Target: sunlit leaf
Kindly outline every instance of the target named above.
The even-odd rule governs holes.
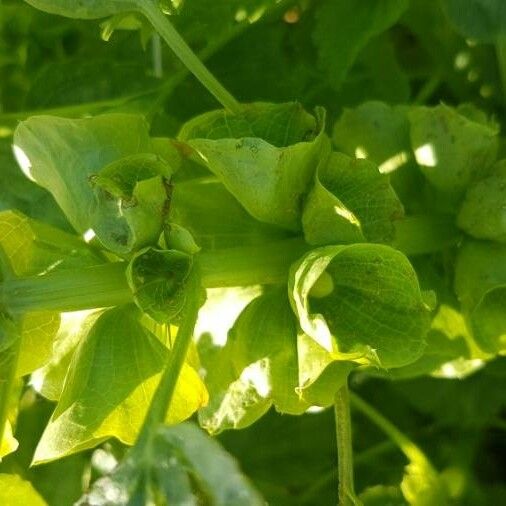
[[[381,243],[390,243],[395,235],[394,222],[403,216],[403,207],[389,183],[388,177],[379,173],[377,167],[367,160],[358,160],[334,151],[328,159],[319,165],[314,185],[305,202],[302,221],[305,238],[311,244],[318,245],[361,242],[367,241]]]
[[[22,504],[32,506],[47,506],[47,504],[44,500],[33,487],[30,482],[23,480],[20,476],[13,474],[0,474],[0,500],[3,505],[8,506],[18,506]]]
[[[300,210],[303,196],[314,173],[317,161],[325,153],[327,144],[323,128],[323,117],[315,118],[306,112],[296,103],[277,105],[259,103],[244,106],[244,113],[235,117],[228,112],[217,111],[195,118],[182,127],[179,137],[187,142],[199,155],[203,163],[222,181],[225,186],[253,217],[260,221],[292,230],[300,229]]]
[[[289,285],[291,301],[303,330],[329,352],[341,353],[344,360],[360,360],[386,368],[398,367],[409,364],[421,356],[425,345],[424,338],[430,324],[430,314],[421,292],[415,272],[407,259],[401,253],[386,246],[363,244],[346,246],[330,246],[314,250],[307,254],[292,268]]]
[[[107,311],[99,317],[87,335],[80,343],[72,359],[59,402],[35,452],[34,463],[42,463],[95,446],[110,437],[114,437],[127,444],[133,444],[141,425],[159,379],[160,372],[166,362],[168,351],[160,341],[137,321],[135,309],[125,307]],[[167,416],[168,423],[177,423],[187,418],[207,401],[207,392],[195,370],[186,364],[179,378],[174,398]]]
[[[21,154],[22,168],[27,175],[40,185],[50,191],[74,228],[82,234],[93,227],[93,218],[97,205],[93,187],[93,179],[104,167],[125,157],[142,153],[153,153],[151,140],[148,135],[148,125],[142,116],[123,114],[109,114],[85,119],[68,119],[46,116],[35,116],[21,123],[15,131],[14,143]]]

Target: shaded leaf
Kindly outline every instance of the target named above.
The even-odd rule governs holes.
[[[423,178],[416,169],[409,136],[410,126],[407,115],[407,108],[400,106],[393,107],[379,101],[368,101],[353,109],[345,109],[340,118],[334,126],[332,138],[334,146],[339,150],[349,155],[367,159],[376,164],[381,173],[390,175],[391,183],[404,205],[408,211],[420,211],[420,188],[423,184]]]
[[[501,35],[506,33],[506,5],[500,0],[444,0],[443,5],[449,18],[464,36],[486,42],[492,42]]]
[[[345,77],[348,70],[360,51],[370,39],[386,30],[396,22],[408,6],[408,2],[404,0],[375,0],[366,4],[358,0],[349,1],[343,0],[327,0],[321,3],[316,13],[316,25],[313,34],[313,38],[318,50],[319,62],[320,67],[326,70],[334,87],[339,88]]]
[[[106,248],[119,254],[125,254],[145,246],[156,244],[161,234],[169,203],[169,179],[171,175],[171,167],[161,158],[153,154],[139,154],[123,158],[106,166],[92,178],[92,182],[97,202],[91,226]]]
[[[177,250],[160,250],[152,248],[147,248],[138,252],[132,259],[127,268],[127,279],[137,305],[150,316],[160,323],[166,323],[176,318],[183,308],[186,298],[187,282],[189,278],[193,263],[192,256]]]
[[[485,351],[489,353],[497,353],[506,349],[506,246],[487,242],[469,241],[460,250],[456,261],[455,274],[455,291],[462,305],[464,313],[470,324],[472,334],[477,344]]]
[[[83,506],[125,506],[132,503],[145,504],[170,504],[175,506],[209,504],[220,506],[260,506],[264,504],[264,500],[241,473],[235,460],[215,441],[192,424],[184,423],[177,426],[161,428],[155,435],[151,449],[140,461],[133,451],[112,476],[101,479],[94,484],[90,492],[76,504]]]
[[[257,221],[247,212],[224,186],[220,181],[214,179],[207,178],[183,182],[176,184],[171,202],[170,215],[171,220],[188,229],[195,238],[196,242],[203,248],[213,249],[260,244],[266,241],[270,242],[286,237],[286,231]]]
[[[501,242],[506,242],[506,165],[499,162],[493,170],[493,174],[469,187],[459,212],[458,219],[458,223],[459,227],[475,238],[493,240]]]
[[[460,195],[469,184],[487,175],[496,157],[498,148],[497,126],[480,123],[470,120],[453,109],[444,105],[440,105],[434,108],[420,107],[415,107],[409,112],[411,143],[418,165],[429,182],[437,189],[450,194]]]

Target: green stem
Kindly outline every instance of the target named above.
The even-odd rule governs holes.
[[[427,469],[435,472],[434,468],[422,450],[389,421],[384,416],[358,396],[352,393],[350,397],[352,406],[363,414],[368,418],[384,432],[400,449],[410,461],[425,465]]]
[[[60,270],[37,276],[8,279],[0,283],[0,308],[14,314],[20,314],[30,311],[42,311],[47,310],[63,312],[114,306],[133,302],[133,296],[125,275],[126,262],[112,262],[86,268]],[[289,239],[261,246],[230,248],[204,252],[198,255],[202,278],[202,285],[206,288],[255,285],[260,284],[274,284],[286,282],[290,265],[307,250],[307,245],[300,239]]]
[[[301,238],[294,238],[259,246],[253,246],[221,249],[200,253],[200,259],[202,282],[203,286],[207,288],[219,287],[242,286],[261,284],[274,284],[286,282],[290,265],[306,251],[308,247]]]
[[[143,0],[139,2],[139,10],[146,17],[172,50],[182,62],[221,104],[231,112],[236,113],[240,112],[240,105],[236,100],[210,72],[207,68],[186,43],[175,29],[167,18],[159,9],[154,2]]]
[[[349,394],[347,383],[345,383],[338,391],[335,396],[334,406],[338,459],[338,484],[339,506],[351,506],[360,504],[355,494],[354,488],[353,465],[352,433],[350,413]]]
[[[156,432],[156,428],[164,422],[174,394],[178,379],[180,375],[193,335],[194,329],[197,319],[199,307],[198,287],[195,285],[195,292],[191,294],[185,312],[184,318],[178,330],[174,345],[170,353],[168,361],[161,377],[160,382],[154,395],[137,441],[136,446],[141,452],[146,448],[146,444],[152,439]]]
[[[123,261],[78,269],[66,269],[32,277],[7,279],[0,284],[0,307],[14,314],[21,314],[25,312],[50,310],[63,312],[112,306],[133,302],[133,297],[125,276],[125,269],[126,265]]]

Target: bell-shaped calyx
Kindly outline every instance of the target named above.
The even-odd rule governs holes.
[[[308,113],[297,103],[274,104],[262,103],[241,105],[241,111],[235,115],[223,110],[206,113],[191,120],[183,126],[178,137],[195,151],[196,158],[210,170],[249,213],[257,220],[289,230],[299,230],[303,198],[312,179],[319,159],[328,153],[330,144],[324,132],[324,110],[318,109],[315,116]]]
[[[292,267],[289,280],[289,293],[292,306],[299,319],[302,330],[323,348],[344,360],[350,360],[366,365],[373,365],[386,369],[399,367],[412,363],[422,355],[425,345],[425,337],[430,325],[430,309],[420,288],[416,274],[408,259],[400,252],[386,245],[360,244],[321,247],[308,253]]]
[[[188,296],[195,296],[194,291],[199,289],[196,279],[193,256],[178,250],[162,250],[149,247],[140,251],[131,259],[126,271],[127,280],[135,301],[139,308],[159,323],[173,322],[179,316],[185,305]]]
[[[169,209],[171,187],[170,182],[170,167],[156,154],[138,154],[123,158],[104,167],[99,173],[90,178],[95,193],[96,205],[92,221],[92,227],[102,243],[109,250],[119,254],[127,254],[141,247],[157,243],[163,228],[163,224]]]

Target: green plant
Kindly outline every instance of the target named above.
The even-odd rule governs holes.
[[[0,84],[3,111],[0,115],[0,157],[5,181],[0,190],[0,497],[2,504],[159,505],[204,504],[230,506],[270,504],[412,505],[499,504],[506,495],[498,447],[504,434],[506,323],[506,175],[500,126],[505,112],[504,73],[505,10],[500,2],[377,0],[372,1],[202,0],[28,0],[8,3],[0,6],[0,66],[7,78]],[[104,46],[90,30],[100,18]],[[216,79],[202,61],[224,78]]]

